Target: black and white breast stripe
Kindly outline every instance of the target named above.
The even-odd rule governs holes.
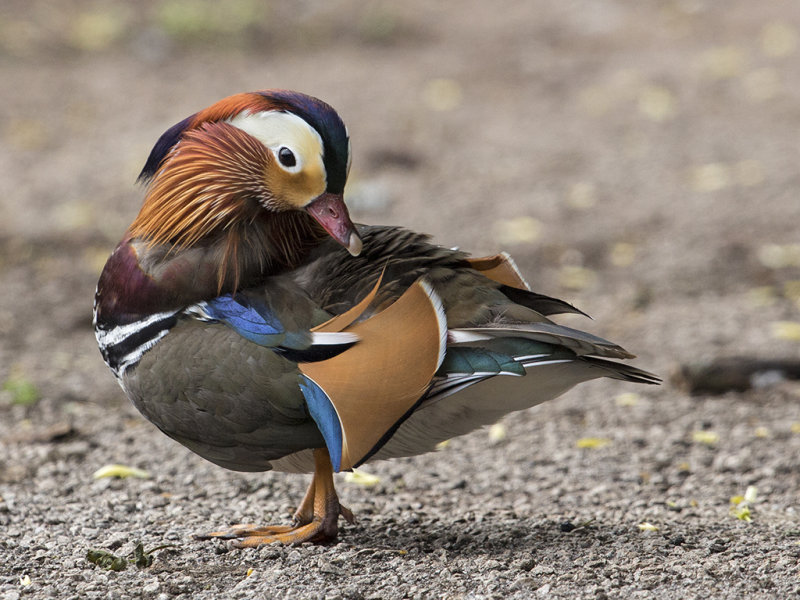
[[[108,329],[95,325],[95,333],[100,350],[105,361],[119,380],[127,369],[138,362],[146,351],[150,349],[174,327],[178,320],[179,311],[172,311],[153,314],[144,319],[125,325],[118,325]]]

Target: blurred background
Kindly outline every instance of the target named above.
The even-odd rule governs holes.
[[[226,95],[271,87],[297,89],[326,100],[338,110],[351,132],[354,160],[346,197],[356,221],[404,225],[478,255],[510,251],[535,290],[569,300],[596,319],[562,319],[620,343],[640,357],[636,364],[670,378],[680,365],[733,356],[797,361],[800,353],[800,8],[796,1],[702,0],[453,2],[387,1],[139,0],[135,2],[3,0],[0,18],[0,454],[19,458],[0,462],[0,482],[20,483],[48,462],[47,453],[27,454],[19,440],[54,444],[62,435],[89,441],[83,451],[63,459],[63,473],[78,461],[120,461],[113,436],[137,420],[100,358],[91,328],[92,297],[101,266],[137,213],[144,192],[133,183],[153,144],[166,128]],[[727,519],[728,497],[755,482],[779,504],[795,501],[800,430],[800,390],[795,381],[716,397],[690,397],[671,379],[659,389],[623,389],[615,383],[595,383],[536,413],[524,427],[537,429],[538,443],[560,445],[560,460],[575,469],[570,484],[580,488],[603,470],[580,471],[584,459],[569,431],[612,440],[605,469],[623,469],[632,456],[677,497],[711,494]],[[148,462],[130,446],[147,434],[171,452],[185,452],[144,426],[124,440],[139,466]],[[718,488],[708,484],[711,472],[722,473]],[[568,440],[548,437],[548,426]],[[512,460],[514,445],[499,451]],[[120,425],[119,411],[133,420]]]
[[[486,2],[291,2],[180,0],[125,2],[7,0],[0,11],[0,338],[0,380],[29,380],[45,398],[106,400],[115,388],[95,350],[89,325],[93,287],[103,262],[139,209],[143,192],[133,183],[155,139],[172,124],[228,94],[271,87],[297,89],[324,99],[338,109],[351,131],[355,159],[347,197],[355,217],[363,222],[399,224],[431,233],[438,241],[480,254],[510,250],[536,289],[570,300],[596,318],[595,331],[622,341],[646,358],[644,365],[661,369],[694,356],[739,353],[798,354],[800,288],[800,147],[800,8],[793,2],[617,1],[504,3],[502,11]]]

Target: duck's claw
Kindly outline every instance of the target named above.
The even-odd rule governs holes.
[[[333,470],[327,450],[319,449],[314,451],[315,461],[315,471],[311,482],[303,500],[295,513],[292,525],[276,525],[260,526],[253,524],[236,524],[221,530],[195,535],[194,539],[203,540],[215,538],[233,540],[233,546],[240,548],[257,546],[274,543],[288,544],[300,544],[305,542],[324,543],[336,540],[338,533],[338,519],[340,515],[350,524],[355,522],[352,512],[340,504],[334,487]]]

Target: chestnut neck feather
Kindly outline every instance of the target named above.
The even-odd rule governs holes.
[[[263,284],[268,277],[295,268],[304,261],[319,242],[327,237],[323,229],[308,215],[301,212],[272,214],[266,212],[247,225],[240,224],[208,239],[204,239],[189,247],[178,248],[172,244],[150,244],[145,240],[125,237],[105,265],[98,284],[96,298],[96,322],[104,328],[133,322],[155,313],[182,309],[203,300]]]
[[[142,209],[130,228],[131,235],[145,239],[154,244],[172,243],[179,247],[189,247],[219,229],[225,229],[238,222],[252,220],[261,208],[258,203],[269,203],[270,195],[264,184],[265,171],[270,158],[262,144],[244,132],[226,123],[205,123],[198,129],[187,132],[181,142],[175,146],[155,175],[149,187]]]
[[[299,211],[272,211],[273,199],[265,181],[265,174],[272,157],[262,143],[228,123],[204,123],[198,129],[186,132],[183,138],[165,158],[148,188],[143,207],[127,232],[139,267],[167,298],[180,298],[181,302],[196,301],[253,284],[267,276],[296,267],[314,246],[326,237],[325,231],[306,213]],[[190,277],[175,276],[183,272],[196,274]]]
[[[203,255],[212,256],[217,263],[217,292],[234,289],[256,276],[264,276],[296,266],[309,250],[325,237],[325,231],[305,213],[297,211],[275,212],[269,209],[274,200],[265,182],[266,171],[273,158],[260,142],[237,128],[226,123],[205,123],[197,129],[186,132],[180,143],[175,146],[156,173],[148,189],[143,207],[128,231],[132,239],[143,240],[153,262],[160,263],[189,249],[200,247],[208,249]],[[150,262],[139,252],[142,265]]]

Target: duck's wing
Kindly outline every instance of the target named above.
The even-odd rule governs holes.
[[[347,332],[363,324],[370,329],[369,337],[331,361],[315,364],[319,388],[333,390],[337,362],[347,366],[335,392],[320,394],[323,406],[333,406],[327,417],[329,446],[332,456],[340,456],[341,436],[361,440],[340,467],[355,466],[369,459],[416,454],[431,450],[439,442],[497,420],[500,416],[554,398],[578,383],[603,376],[645,383],[658,383],[657,376],[607,359],[634,356],[617,345],[592,334],[556,324],[544,315],[579,311],[562,301],[532,292],[507,254],[471,260],[458,251],[432,245],[425,236],[397,228],[361,227],[364,249],[361,257],[354,259],[327,252],[298,274],[306,279],[305,289],[332,313],[352,305],[354,292],[381,278],[372,293],[365,295],[357,315],[349,312]],[[419,385],[404,388],[404,378],[417,373],[423,382],[435,364],[431,358],[422,369],[414,350],[427,344],[433,349],[437,328],[446,328],[444,355],[421,398]],[[406,303],[404,292],[416,283],[425,288],[428,299],[409,312],[388,309]],[[439,316],[418,327],[410,326],[425,313],[420,306],[426,302],[432,307],[441,304]],[[426,312],[435,315],[436,307]]]

